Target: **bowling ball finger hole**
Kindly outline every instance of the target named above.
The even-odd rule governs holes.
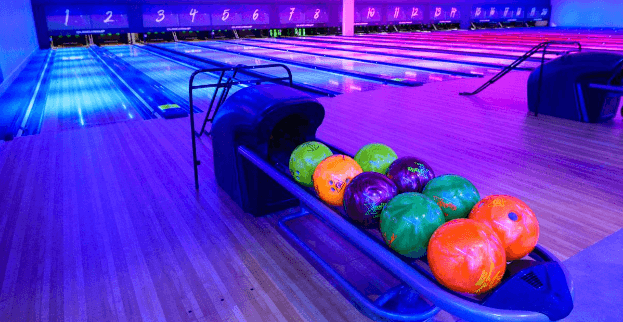
[[[296,175],[300,175],[300,171],[297,170],[296,173]]]
[[[329,182],[329,185],[333,185],[334,183],[331,179]]]
[[[512,212],[511,211],[508,215],[509,219],[513,221],[517,221],[518,219],[518,215]]]
[[[344,181],[347,183],[351,182],[350,181],[350,178],[348,178]]]
[[[334,192],[335,192],[335,188],[331,187],[331,191]]]

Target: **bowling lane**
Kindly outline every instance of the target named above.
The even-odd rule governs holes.
[[[339,74],[306,68],[294,65],[288,65],[293,75],[293,80],[298,83],[339,93],[348,93],[373,90],[388,86],[378,82],[372,81]],[[170,44],[163,44],[157,45],[178,51],[183,52],[232,65],[236,65],[240,64],[252,66],[254,65],[271,64],[275,62],[253,57],[238,55],[207,48],[194,46],[182,43],[174,43]],[[284,72],[280,69],[266,69],[261,72],[279,77],[283,76]]]
[[[304,47],[298,46],[302,43],[294,43],[282,42],[277,40],[260,42],[251,40],[226,41],[229,43],[238,43],[238,44],[267,47],[274,49],[319,55],[329,55],[336,57],[347,59],[359,59],[374,62],[395,64],[416,69],[421,68],[444,73],[459,73],[477,75],[483,75],[492,71],[481,66],[467,65],[457,63],[434,61],[382,55],[371,53],[356,52],[345,50],[328,45],[324,48],[310,47]]]
[[[119,88],[105,69],[106,68],[94,55],[88,48],[70,48],[68,49],[57,49],[50,67],[49,87],[46,93],[46,99],[43,118],[40,132],[50,132],[87,127],[104,124],[141,119],[141,115],[138,109],[143,107],[134,106],[126,95],[132,95]],[[29,134],[35,134],[31,128]]]
[[[116,46],[106,47],[106,49],[118,57],[143,73],[150,78],[176,94],[188,104],[188,98],[189,92],[188,83],[191,75],[197,68],[178,61],[174,61],[157,55],[138,46],[121,45],[123,46]],[[206,111],[209,105],[214,89],[209,88],[198,90],[193,92],[194,105],[202,110]],[[200,74],[195,80],[201,84],[216,83],[219,79],[211,74]],[[241,86],[233,86],[230,91],[230,95],[242,88]]]
[[[502,68],[511,64],[515,59],[510,59],[468,56],[456,54],[420,51],[392,48],[385,48],[377,46],[368,42],[361,42],[357,44],[341,43],[338,41],[330,42],[312,37],[296,38],[273,38],[255,39],[252,41],[265,42],[274,42],[299,46],[304,50],[305,46],[317,46],[330,49],[339,49],[347,51],[377,53],[387,55],[409,56],[414,59],[433,60],[440,60],[464,64],[489,65],[493,68]],[[538,62],[523,62],[521,66],[531,68],[538,67]]]
[[[381,79],[397,81],[407,81],[411,83],[425,83],[460,78],[459,76],[415,70],[406,68],[383,65],[372,63],[354,61],[346,59],[323,57],[316,55],[286,52],[281,50],[260,48],[241,44],[214,41],[198,42],[199,45],[215,49],[222,49],[243,54],[259,57],[273,57],[307,65],[312,67],[316,66],[329,68],[338,72],[342,71],[351,72],[355,72],[364,75],[369,75]]]

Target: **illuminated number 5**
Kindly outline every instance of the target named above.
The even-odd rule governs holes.
[[[230,15],[229,11],[231,10],[229,9],[225,9],[223,12],[222,17],[222,21],[226,21],[229,17]]]
[[[164,20],[165,18],[165,14],[164,16],[165,11],[164,10],[160,10],[157,12],[159,16],[156,20],[158,23]]]
[[[318,19],[321,11],[320,9],[315,9],[314,18],[316,20]]]
[[[198,12],[198,10],[197,10],[193,8],[193,10],[192,8],[189,14],[192,16],[191,22],[193,22],[194,24],[195,17]]]
[[[111,11],[107,11],[106,13],[107,17],[104,21],[104,23],[114,22],[114,20],[112,20],[113,12]]]
[[[256,21],[258,19],[259,15],[259,9],[256,9],[254,12],[252,17],[253,21]]]

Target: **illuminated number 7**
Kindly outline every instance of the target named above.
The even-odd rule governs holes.
[[[165,11],[164,10],[160,10],[157,12],[159,16],[159,17],[155,20],[159,23],[165,19],[165,14],[164,16]]]
[[[65,22],[64,25],[67,26],[68,26],[69,15],[70,11],[68,8],[65,12],[66,14]]]
[[[195,17],[198,12],[198,10],[197,10],[193,8],[192,8],[189,14],[192,16],[191,22],[193,22],[194,24]]]
[[[112,20],[113,13],[112,11],[108,11],[105,13],[109,16],[104,20],[104,23],[114,22],[114,20]]]
[[[293,13],[294,13],[296,8],[294,7],[290,8],[289,22],[290,21],[291,21]]]

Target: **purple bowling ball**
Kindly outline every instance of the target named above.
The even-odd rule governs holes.
[[[396,185],[398,187],[399,193],[412,192],[416,192],[421,193],[427,183],[435,177],[434,173],[430,166],[425,162],[415,157],[401,157],[393,162],[389,167],[386,174],[388,178],[392,180]]]
[[[344,195],[344,206],[346,214],[357,224],[367,228],[370,227],[378,226],[380,214],[388,202],[398,194],[398,190],[395,184],[388,178],[384,175],[376,172],[363,172],[355,177],[346,187]]]

